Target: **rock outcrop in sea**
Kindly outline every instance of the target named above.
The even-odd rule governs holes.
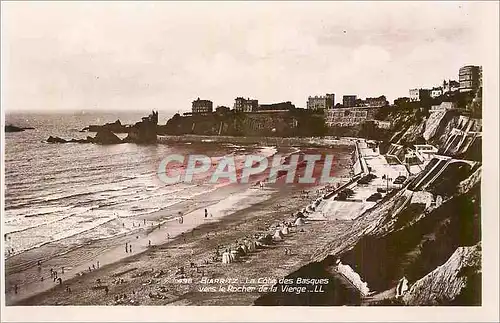
[[[47,140],[48,143],[91,143],[104,145],[126,143],[149,144],[153,144],[157,142],[157,134],[158,112],[153,111],[148,117],[143,117],[141,121],[132,126],[123,126],[120,121],[120,120],[100,126],[92,125],[85,128],[81,131],[95,131],[96,133],[95,137],[87,136],[87,139],[72,139],[68,140],[58,137],[50,136]],[[128,133],[127,137],[122,140],[114,133]]]
[[[29,129],[33,129],[35,128],[29,127],[20,127],[13,125],[5,125],[5,132],[22,132]]]

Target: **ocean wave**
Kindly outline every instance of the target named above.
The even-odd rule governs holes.
[[[60,216],[55,219],[34,224],[25,226],[17,226],[17,228],[9,228],[8,224],[13,223],[7,221],[12,221],[12,218],[5,222],[6,225],[5,232],[8,236],[14,233],[18,233],[48,225],[59,222],[73,216],[85,213],[93,209],[97,208],[97,206],[92,207],[82,208],[73,208],[73,212],[65,215]],[[44,213],[47,214],[49,213]]]

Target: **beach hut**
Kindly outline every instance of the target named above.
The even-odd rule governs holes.
[[[241,257],[246,255],[247,254],[246,247],[245,245],[240,245],[237,250],[238,256]]]
[[[248,253],[254,252],[256,249],[256,242],[254,241],[246,241],[245,244],[248,249]]]
[[[270,234],[266,234],[258,238],[257,242],[259,242],[264,245],[267,245],[272,244],[272,240],[273,240],[271,235]]]
[[[276,230],[272,238],[272,239],[276,241],[280,241],[283,240],[284,236],[282,232],[280,231],[282,230]]]
[[[300,226],[305,224],[305,222],[303,218],[301,217],[299,217],[295,220],[294,225],[296,226]]]
[[[222,263],[224,264],[228,264],[232,262],[231,259],[231,254],[227,251],[222,254]]]
[[[230,254],[231,254],[232,261],[230,262],[234,262],[239,259],[239,254],[237,250],[231,250]]]

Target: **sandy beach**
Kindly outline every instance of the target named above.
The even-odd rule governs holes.
[[[250,237],[256,233],[268,231],[271,226],[287,221],[293,221],[292,213],[301,209],[326,192],[321,186],[284,185],[276,184],[261,188],[253,183],[219,190],[218,194],[196,201],[187,202],[172,209],[170,213],[184,212],[181,224],[178,217],[167,217],[163,214],[154,214],[144,221],[135,234],[96,241],[42,261],[40,267],[35,252],[10,259],[6,266],[7,305],[66,304],[109,305],[117,303],[138,304],[174,304],[185,302],[196,305],[251,304],[260,292],[239,292],[237,299],[227,295],[234,294],[226,292],[216,293],[201,289],[222,285],[203,282],[201,277],[231,277],[247,287],[246,279],[280,278],[309,261],[311,255],[321,242],[321,238],[312,239],[310,235],[333,234],[323,221],[310,221],[303,231],[296,230],[284,241],[256,252],[237,262],[228,265],[212,261],[213,255],[218,246],[229,247],[239,240]],[[349,180],[350,156],[344,155],[336,175],[340,184]],[[62,282],[54,281],[50,273],[51,269],[57,271]],[[133,252],[125,252],[125,244],[133,247]],[[204,217],[204,208],[209,209],[209,217]],[[179,274],[180,267],[184,267],[184,274]],[[342,220],[337,227],[342,231]],[[188,280],[177,280],[181,276]],[[285,255],[285,249],[292,251]],[[271,258],[276,265],[270,265]],[[122,298],[126,294],[127,302]],[[106,287],[108,291],[103,298]]]

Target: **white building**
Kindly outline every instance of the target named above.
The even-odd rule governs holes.
[[[413,102],[421,101],[423,99],[430,97],[430,90],[426,89],[410,89],[409,91],[410,101]]]
[[[452,80],[447,80],[449,81],[444,80],[443,83],[442,87],[443,93],[446,93],[459,91],[460,85],[460,83],[456,81]]]
[[[334,107],[335,103],[335,94],[327,94],[324,96],[316,96],[312,97],[312,96],[308,97],[307,105],[307,109],[310,110],[324,110],[331,109]]]
[[[435,87],[431,89],[431,95],[430,93],[431,98],[436,98],[442,95],[443,93],[443,88],[441,87]]]
[[[253,112],[258,110],[258,100],[256,100],[248,98],[246,99],[242,97],[237,97],[235,100],[234,106],[234,110],[240,112]]]
[[[373,120],[378,128],[383,129],[391,129],[392,125],[390,121]]]

